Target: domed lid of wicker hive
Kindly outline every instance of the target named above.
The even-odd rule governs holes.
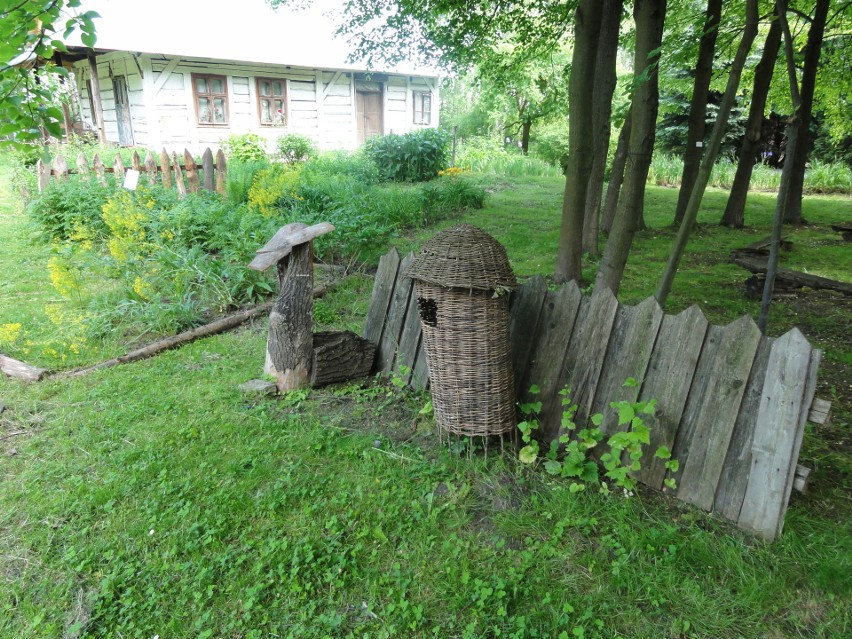
[[[445,230],[435,235],[416,256],[404,275],[411,278],[443,287],[504,292],[517,289],[517,282],[509,262],[505,248],[491,236],[478,227],[468,224],[461,224]]]

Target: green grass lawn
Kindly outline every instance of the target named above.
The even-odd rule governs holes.
[[[770,331],[776,334],[797,323],[827,354],[820,393],[836,402],[831,426],[807,432],[802,458],[815,468],[810,493],[793,497],[781,540],[768,545],[707,514],[646,490],[634,497],[568,492],[566,485],[519,465],[508,451],[468,454],[439,445],[431,419],[418,413],[427,398],[372,381],[273,399],[242,395],[237,385],[262,373],[266,323],[199,341],[152,359],[75,378],[28,385],[0,378],[0,598],[0,637],[250,638],[255,637],[512,637],[741,638],[846,637],[850,631],[852,537],[849,452],[849,305],[829,294],[803,294],[777,302]],[[715,323],[757,310],[740,292],[745,273],[726,263],[728,251],[767,234],[772,197],[753,197],[745,233],[714,227],[725,201],[721,192],[711,192],[671,300],[671,311],[698,301]],[[557,178],[515,178],[512,184],[488,179],[492,192],[483,210],[466,213],[464,220],[481,225],[503,242],[520,277],[552,272],[562,184]],[[1,323],[36,321],[51,296],[44,247],[28,244],[25,225],[6,197],[0,210]],[[825,227],[830,219],[852,219],[849,199],[809,198],[804,212],[814,225],[788,233],[795,246],[784,265],[839,278],[850,273],[848,251]],[[652,293],[673,232],[667,226],[677,191],[652,188],[647,196],[649,230],[640,233],[622,292],[624,300],[639,300]],[[360,275],[325,298],[317,311],[322,324],[359,328],[369,299],[370,279]],[[398,241],[401,248],[417,247],[434,229]]]

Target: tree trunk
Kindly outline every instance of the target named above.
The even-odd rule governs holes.
[[[773,20],[766,39],[762,56],[756,68],[750,108],[746,130],[740,150],[738,166],[723,216],[720,222],[721,225],[737,228],[744,227],[744,210],[753,169],[762,145],[762,133],[765,108],[781,41],[781,29],[777,20]]]
[[[734,103],[739,86],[740,78],[753,42],[758,30],[758,0],[746,0],[746,22],[743,35],[730,70],[727,84],[712,132],[709,144],[698,174],[673,247],[655,296],[660,305],[664,306],[693,226],[726,130],[729,116]]]
[[[617,80],[616,65],[619,31],[624,0],[603,0],[602,17],[595,67],[595,83],[593,93],[593,126],[594,144],[592,164],[586,198],[583,237],[583,251],[596,257],[599,253],[598,245],[602,192],[611,131],[612,98]]]
[[[601,228],[609,234],[615,216],[627,158],[632,116],[632,104],[620,129],[620,131],[610,173],[610,177],[607,187],[601,218]]]
[[[267,350],[267,363],[264,372],[276,376],[278,391],[285,392],[309,385],[313,352],[312,325],[312,275],[313,254],[312,241],[296,245],[289,256],[278,263],[280,291],[270,314]]]
[[[532,122],[529,120],[525,120],[522,122],[521,139],[521,148],[523,156],[527,156],[529,152],[530,133]]]
[[[634,76],[636,83],[631,110],[631,126],[624,182],[611,232],[597,273],[596,286],[607,286],[617,295],[627,258],[641,213],[641,206],[655,141],[656,121],[659,104],[658,73],[658,61],[666,9],[666,0],[636,0],[634,4],[634,18],[636,26],[634,65]]]
[[[830,0],[817,0],[815,11],[808,35],[804,58],[800,89],[801,97],[799,136],[795,155],[790,154],[788,145],[788,158],[793,163],[789,190],[785,204],[784,222],[788,224],[803,224],[802,211],[803,184],[807,158],[812,142],[810,127],[812,115],[816,79]]]
[[[582,248],[584,211],[593,151],[592,97],[594,85],[596,54],[602,13],[602,4],[597,0],[581,0],[575,14],[575,38],[569,87],[569,147],[559,243],[555,273],[556,282],[582,279]]]
[[[683,218],[699,169],[703,153],[703,143],[706,127],[706,109],[712,75],[716,41],[719,29],[722,0],[708,0],[703,33],[700,41],[688,121],[688,129],[682,176],[675,216],[675,224],[680,223]]]

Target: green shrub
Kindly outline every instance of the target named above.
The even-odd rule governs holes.
[[[304,167],[305,174],[345,175],[354,178],[364,184],[376,184],[381,181],[381,176],[378,168],[372,158],[362,151],[353,153],[345,151],[331,151],[321,153],[311,158]]]
[[[247,162],[256,161],[265,161],[267,157],[264,138],[254,133],[246,133],[242,134],[232,134],[226,140],[222,142],[221,146],[229,161]]]
[[[98,237],[103,237],[107,230],[101,218],[102,207],[115,192],[115,187],[102,185],[96,180],[84,181],[73,179],[65,181],[52,181],[47,188],[32,199],[27,207],[27,214],[37,226],[43,238],[50,240],[64,240],[82,232]]]
[[[251,160],[253,161],[233,161],[229,164],[227,172],[226,191],[229,202],[234,205],[239,205],[249,202],[249,191],[256,176],[259,172],[269,167],[268,161]]]
[[[287,163],[304,162],[315,156],[318,151],[312,140],[307,136],[299,134],[289,133],[278,138],[276,142],[277,153],[279,158]]]
[[[449,158],[448,147],[450,136],[446,131],[435,129],[421,129],[402,135],[390,134],[385,136],[370,138],[365,145],[365,152],[375,163],[384,179],[392,181],[424,181],[436,177],[440,171],[447,167]]]
[[[301,198],[298,193],[299,185],[299,178],[303,165],[286,165],[276,164],[263,169],[256,174],[248,193],[248,202],[250,208],[268,218],[273,217],[279,210],[291,208],[296,200]]]

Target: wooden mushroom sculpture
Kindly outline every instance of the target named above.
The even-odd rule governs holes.
[[[313,240],[333,230],[332,224],[324,222],[311,226],[301,223],[294,223],[283,226],[258,252],[248,267],[254,270],[265,271],[273,265],[277,265],[280,290],[270,314],[266,359],[264,373],[274,375],[279,392],[284,392],[308,385],[313,351],[312,318],[313,296]]]

